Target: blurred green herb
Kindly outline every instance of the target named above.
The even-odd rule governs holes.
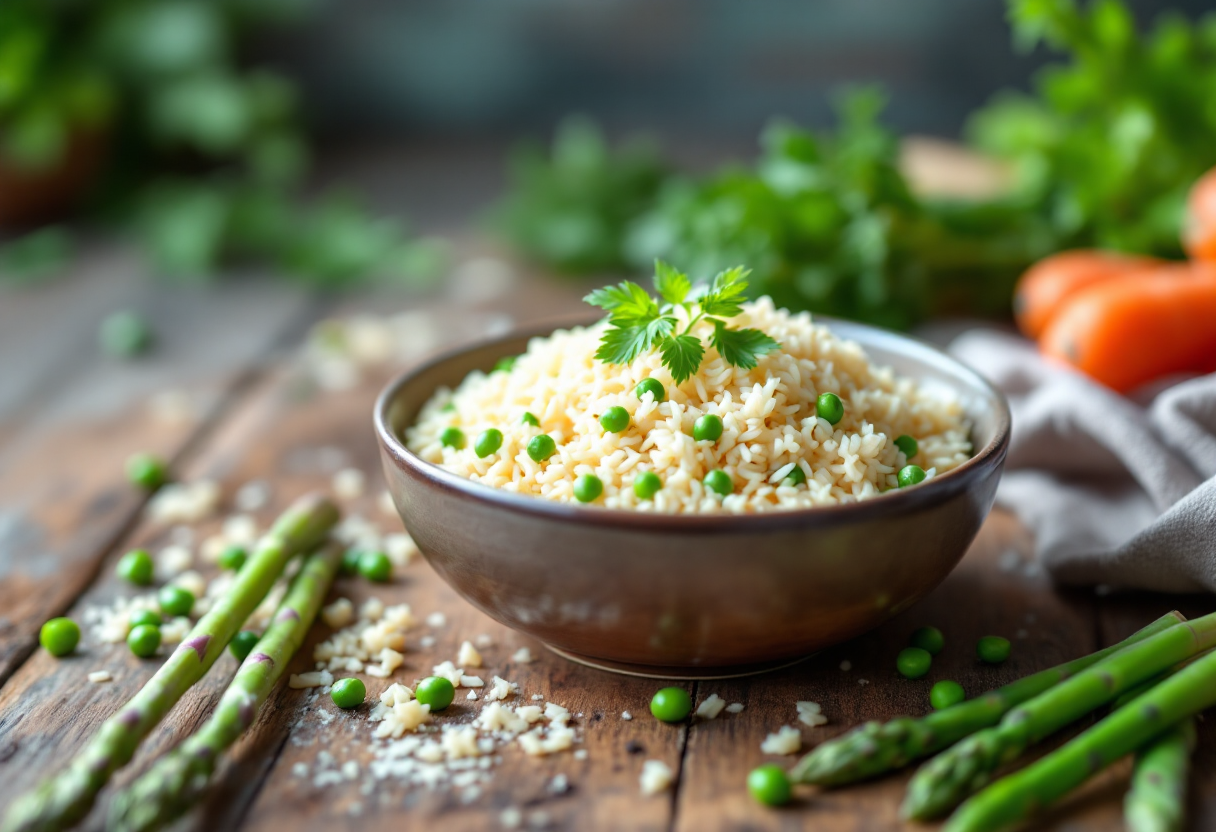
[[[1168,14],[1143,36],[1121,0],[1098,0],[1083,7],[1074,0],[1008,0],[1014,42],[1025,50],[1042,43],[1065,54],[1065,62],[1040,71],[1032,95],[1004,93],[972,117],[967,134],[979,150],[1011,161],[1016,181],[1006,194],[987,201],[929,198],[912,193],[898,166],[898,139],[877,120],[884,102],[875,90],[854,91],[841,99],[837,130],[819,134],[780,123],[765,130],[755,166],[730,166],[706,177],[667,176],[649,190],[584,189],[567,176],[560,133],[550,162],[531,157],[528,176],[515,176],[508,232],[519,249],[562,271],[641,270],[658,257],[695,273],[713,272],[743,261],[752,267],[751,289],[786,305],[903,328],[933,312],[1006,313],[1015,277],[1034,259],[1063,248],[1091,245],[1178,257],[1183,200],[1192,182],[1216,160],[1216,15],[1195,23]],[[625,181],[629,157],[611,154],[597,137],[594,168],[598,182]],[[566,217],[577,217],[577,227],[599,229],[593,236],[568,233]]]
[[[898,168],[896,138],[876,122],[883,101],[875,91],[865,90],[849,94],[841,104],[841,124],[835,135],[816,135],[784,123],[771,126],[762,137],[762,153],[754,168],[730,167],[701,181],[678,179],[668,183],[655,207],[632,225],[625,246],[635,264],[659,257],[694,272],[713,272],[742,261],[752,266],[752,290],[773,296],[779,304],[902,326],[918,316],[926,299],[924,266],[911,251],[926,221],[921,206],[910,192]]]
[[[586,118],[571,117],[559,125],[549,156],[533,145],[521,147],[511,158],[509,194],[498,208],[495,221],[521,251],[562,271],[579,274],[627,267],[623,245],[627,226],[653,203],[659,188],[668,174],[654,147],[643,140],[634,140],[613,153],[601,131]]]
[[[25,234],[10,242],[0,245],[0,285],[17,285],[36,282],[60,273],[69,259],[72,251],[71,235],[64,229],[56,226],[50,226]]]
[[[1127,6],[1117,0],[1099,0],[1082,6],[1073,0],[1009,0],[1009,16],[1016,46],[1027,51],[1041,44],[1066,56],[1065,62],[1042,69],[1034,81],[1034,95],[1006,93],[973,116],[967,133],[978,148],[1016,163],[1018,196],[1049,224],[1060,246],[1089,245],[1167,256],[1181,256],[1179,233],[1186,194],[1194,180],[1216,162],[1216,15],[1192,23],[1177,14],[1166,14],[1141,35]]]
[[[712,281],[694,286],[688,276],[661,261],[655,261],[654,285],[664,303],[657,303],[644,288],[630,281],[596,290],[585,297],[585,302],[608,311],[610,324],[594,357],[609,364],[627,364],[655,348],[659,349],[662,361],[678,385],[697,372],[705,353],[700,337],[691,333],[700,323],[708,323],[714,328],[709,341],[727,363],[747,370],[755,367],[759,358],[778,347],[779,343],[758,329],[730,329],[724,320],[739,315],[746,296],[748,271],[738,266],[719,272]]]
[[[56,208],[63,210],[84,190],[90,191],[87,205],[97,216],[127,218],[159,271],[176,276],[207,277],[232,257],[271,263],[317,286],[332,287],[371,277],[391,276],[409,279],[438,265],[434,245],[423,242],[419,253],[394,223],[372,218],[352,200],[333,196],[313,205],[300,196],[309,165],[308,145],[298,117],[297,90],[287,78],[261,69],[247,69],[236,59],[242,36],[261,27],[296,19],[313,5],[308,0],[7,0],[0,7],[0,179],[24,177],[37,184],[39,175],[77,180]]]
[[[716,273],[742,261],[751,265],[751,292],[771,295],[779,304],[905,328],[933,310],[1001,310],[1007,306],[1012,282],[1026,262],[1051,248],[1017,204],[998,202],[965,205],[922,200],[912,193],[898,166],[898,139],[877,121],[885,100],[873,89],[858,89],[840,98],[840,125],[834,133],[817,134],[786,124],[774,124],[763,133],[761,156],[753,167],[731,166],[702,179],[668,175],[650,203],[634,198],[611,201],[600,192],[580,205],[565,205],[565,213],[581,215],[611,210],[619,236],[598,238],[595,246],[582,246],[577,236],[566,237],[567,260],[578,260],[582,271],[643,267],[659,258],[694,273]],[[507,201],[517,212],[517,222],[536,237],[564,237],[563,211],[519,208],[542,205],[544,200],[530,190],[534,181],[561,181],[561,167],[556,160],[540,175],[516,183],[523,188]],[[563,270],[563,263],[514,234],[516,245],[546,263]],[[600,178],[611,179],[620,160],[606,152],[598,154]],[[573,188],[567,193],[572,204],[581,192]]]
[[[98,335],[99,343],[105,353],[117,358],[132,358],[147,352],[153,345],[155,338],[152,327],[147,318],[137,312],[130,310],[123,310],[111,314],[101,322]]]

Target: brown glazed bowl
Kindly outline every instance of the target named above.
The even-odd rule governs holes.
[[[408,451],[400,437],[438,386],[454,387],[473,369],[489,370],[499,358],[524,352],[529,338],[550,333],[555,327],[520,332],[442,356],[396,379],[380,394],[374,418],[389,488],[405,526],[430,564],[458,593],[497,621],[535,637],[569,658],[609,669],[660,677],[726,677],[788,663],[872,629],[913,604],[940,583],[962,557],[990,509],[1009,443],[1010,413],[1002,396],[979,376],[939,350],[914,340],[871,327],[819,318],[838,334],[861,343],[875,363],[959,397],[971,421],[974,456],[960,467],[926,483],[859,503],[756,515],[659,515],[562,503],[502,491],[449,473]]]

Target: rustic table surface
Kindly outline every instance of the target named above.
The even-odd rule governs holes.
[[[0,298],[0,807],[69,760],[98,726],[153,673],[156,664],[87,636],[75,656],[58,661],[37,648],[37,630],[47,618],[105,604],[132,591],[113,574],[117,557],[132,547],[162,548],[173,533],[145,516],[146,497],[124,483],[123,462],[132,451],[151,450],[171,460],[178,479],[216,479],[224,488],[224,509],[195,528],[199,537],[218,528],[240,486],[255,480],[269,484],[270,502],[256,514],[264,525],[298,493],[329,488],[335,467],[361,468],[371,483],[363,496],[343,502],[343,508],[393,532],[401,522],[380,508],[380,474],[370,417],[373,399],[388,377],[425,354],[518,323],[576,310],[582,288],[516,275],[483,283],[487,265],[480,243],[457,244],[468,284],[483,287],[474,303],[461,288],[413,298],[324,299],[250,279],[216,290],[157,287],[137,278],[126,256],[101,249],[78,273],[52,288]],[[256,724],[225,763],[208,800],[178,828],[206,830],[401,829],[439,820],[445,830],[501,828],[504,810],[518,808],[524,828],[903,830],[898,811],[906,774],[832,792],[800,791],[793,806],[777,811],[758,808],[743,789],[746,771],[768,759],[759,748],[767,733],[796,722],[795,701],[819,701],[829,724],[802,730],[804,749],[866,720],[926,712],[932,679],[955,678],[972,694],[1114,642],[1173,607],[1197,614],[1204,599],[1056,590],[1032,565],[1029,532],[997,511],[955,572],[931,595],[875,632],[781,671],[746,679],[685,683],[697,702],[714,692],[745,710],[673,728],[650,719],[647,704],[658,683],[575,666],[499,625],[465,603],[418,559],[386,587],[341,577],[330,595],[410,604],[419,619],[442,611],[447,623],[411,632],[405,665],[393,678],[407,684],[456,654],[461,641],[488,634],[483,675],[497,674],[572,710],[588,754],[531,758],[512,747],[475,800],[450,789],[407,788],[386,780],[365,795],[361,778],[318,789],[297,764],[314,765],[322,748],[367,770],[370,733],[365,711],[349,715],[280,683]],[[407,312],[412,342],[384,363],[360,365],[344,390],[327,389],[299,346],[317,320],[372,312]],[[205,719],[237,665],[226,655],[171,713],[115,782],[121,786]],[[152,311],[160,325],[161,349],[147,360],[120,365],[96,354],[93,333],[106,304]],[[1034,829],[1119,830],[1127,763],[1098,778]],[[1216,735],[1203,726],[1192,787],[1190,829],[1216,830]],[[922,623],[941,627],[949,644],[926,680],[906,681],[894,671],[895,654]],[[676,774],[672,790],[654,798],[639,795],[639,770],[646,759],[664,760]],[[971,647],[983,633],[1010,637],[1013,657],[999,668],[978,665]],[[465,719],[481,705],[458,698],[445,719]],[[87,674],[104,668],[114,676],[107,684],[88,683]],[[290,670],[312,669],[307,644]],[[523,645],[537,660],[519,665],[511,657]],[[559,795],[550,787],[556,775],[566,775],[570,787]],[[101,829],[105,800],[84,827]],[[371,678],[372,695],[387,685]],[[326,632],[317,624],[309,644]]]

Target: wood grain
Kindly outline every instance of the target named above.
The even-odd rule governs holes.
[[[759,748],[766,735],[784,724],[801,728],[805,750],[862,722],[929,712],[928,692],[935,680],[954,679],[972,695],[1093,650],[1092,612],[1082,599],[1065,600],[1052,592],[1041,574],[1027,576],[1019,551],[1027,548],[1027,535],[1010,516],[997,512],[989,520],[962,563],[941,586],[913,608],[872,633],[824,653],[799,666],[764,677],[721,683],[701,682],[698,687],[699,699],[712,693],[747,706],[741,715],[693,724],[680,791],[677,829],[695,830],[717,822],[728,828],[769,829],[803,828],[809,822],[831,830],[903,829],[897,812],[909,771],[850,788],[827,791],[800,788],[797,803],[781,811],[759,811],[744,789],[745,772],[763,762],[790,763],[793,759],[763,755]],[[895,658],[915,628],[928,624],[941,628],[947,643],[926,678],[906,680],[895,671]],[[1011,659],[997,668],[977,662],[973,646],[980,635],[1003,635],[1014,643]],[[800,699],[819,702],[830,723],[817,729],[798,725],[795,704]]]
[[[672,805],[668,796],[638,799],[638,776],[644,759],[662,759],[677,769],[685,732],[644,718],[654,682],[611,675],[569,664],[495,623],[461,600],[420,561],[390,586],[375,586],[356,579],[342,579],[334,592],[357,603],[373,595],[388,603],[409,603],[419,620],[439,611],[447,620],[441,628],[422,627],[410,635],[406,666],[391,680],[411,684],[443,660],[455,660],[460,643],[486,634],[493,645],[481,650],[486,666],[476,672],[488,681],[495,673],[519,685],[525,703],[534,693],[571,709],[589,755],[582,762],[568,752],[544,759],[528,758],[516,747],[507,748],[490,784],[474,803],[462,804],[459,790],[426,791],[385,781],[371,798],[360,793],[363,778],[319,791],[311,786],[319,749],[327,749],[341,763],[353,759],[365,773],[371,756],[371,724],[366,722],[366,711],[340,712],[324,697],[313,699],[308,693],[279,689],[264,720],[235,753],[216,797],[191,821],[197,829],[228,828],[243,817],[245,829],[326,828],[357,823],[360,829],[397,827],[407,806],[410,818],[440,817],[457,828],[483,829],[497,824],[503,811],[518,808],[526,823],[545,821],[559,828],[575,828],[584,823],[609,829],[627,815],[631,828],[664,829],[670,826]],[[277,420],[274,441],[260,446],[242,464],[277,482],[294,467],[293,456],[320,443],[339,450],[377,482],[378,460],[370,432],[361,428],[382,379],[373,379],[339,395],[324,394]],[[399,527],[397,518],[385,518],[376,503],[378,487],[347,509],[353,513]],[[479,710],[482,702],[469,703],[463,689],[441,720],[467,723]],[[520,665],[510,658],[520,646],[528,646],[536,660]],[[556,795],[548,788],[559,773],[568,777],[569,791]],[[368,692],[374,697],[389,683],[371,679]],[[309,669],[308,647],[292,670]],[[268,767],[266,754],[281,748],[277,763]],[[298,763],[308,767],[309,777],[301,778],[293,772]],[[333,720],[324,725],[316,709],[325,710]],[[620,719],[626,709],[639,716],[631,722]],[[423,635],[436,640],[430,648],[420,646]]]
[[[125,482],[123,473],[126,457],[137,451],[147,451],[174,462],[208,417],[164,425],[142,407],[113,418],[85,423],[28,437],[20,453],[9,459],[0,483],[0,682],[7,678],[35,647],[38,629],[46,619],[62,612],[94,579],[102,557],[132,522],[148,496]]]
[[[146,450],[172,462],[186,454],[258,372],[257,368],[280,343],[295,340],[322,308],[301,293],[286,294],[253,282],[219,293],[200,287],[151,286],[124,257],[110,252],[96,255],[87,274],[34,291],[6,296],[0,314],[0,416],[6,441],[0,444],[0,684],[33,649],[41,622],[65,610],[93,579],[103,556],[133,521],[147,496],[124,482],[124,463],[129,454]],[[157,324],[159,343],[155,353],[136,362],[118,362],[98,353],[97,325],[113,308],[143,308]],[[172,419],[149,395],[170,390],[183,405]],[[54,308],[58,325],[50,331],[36,327]]]
[[[937,679],[954,678],[972,694],[1115,641],[1175,605],[1198,616],[1211,600],[1055,590],[1029,563],[1030,534],[998,511],[990,519],[962,564],[936,592],[877,631],[782,671],[748,679],[689,684],[698,702],[712,693],[746,706],[742,713],[676,727],[660,724],[648,714],[648,700],[662,682],[611,675],[569,663],[493,622],[458,598],[421,560],[383,587],[343,577],[332,592],[359,602],[374,595],[389,603],[409,603],[420,620],[442,611],[444,626],[421,625],[409,634],[406,664],[393,678],[411,685],[435,664],[455,657],[461,642],[488,635],[483,679],[496,674],[519,684],[526,702],[533,693],[572,709],[587,759],[568,753],[537,759],[509,746],[481,793],[465,803],[463,790],[417,788],[387,780],[362,793],[372,746],[367,708],[341,713],[325,698],[279,686],[256,724],[223,765],[207,801],[175,828],[182,830],[379,830],[442,822],[445,831],[502,828],[507,810],[518,810],[522,828],[684,830],[817,828],[833,832],[906,829],[897,814],[908,772],[840,791],[799,790],[795,805],[776,811],[754,805],[743,788],[747,771],[766,759],[759,746],[767,733],[796,720],[795,701],[819,701],[830,724],[801,730],[807,748],[864,720],[927,712],[929,686]],[[278,366],[237,387],[224,406],[214,405],[208,431],[195,422],[170,431],[138,409],[64,431],[50,430],[8,458],[20,463],[0,474],[0,505],[5,509],[0,564],[10,563],[0,587],[0,682],[6,667],[16,669],[0,690],[0,806],[63,764],[101,722],[152,674],[156,662],[134,659],[123,645],[104,646],[87,639],[78,655],[61,661],[30,650],[32,630],[52,611],[69,608],[73,615],[133,591],[112,576],[115,557],[133,545],[161,548],[172,534],[140,516],[140,498],[121,482],[121,461],[130,450],[149,447],[180,456],[182,477],[219,479],[228,499],[241,484],[258,479],[272,484],[271,501],[257,516],[264,525],[296,494],[329,485],[335,467],[354,466],[367,474],[368,492],[343,507],[389,531],[401,526],[378,506],[380,474],[368,416],[374,396],[394,366],[367,371],[353,388],[321,391],[295,366]],[[558,315],[576,309],[581,287],[526,283],[484,297],[477,307],[458,307],[441,295],[413,307],[437,348],[477,337],[502,323]],[[205,718],[237,665],[225,656],[156,731],[116,785],[121,787]],[[1105,773],[1033,828],[1100,831],[1120,828],[1120,802],[1128,768],[1125,763]],[[909,682],[896,674],[893,660],[913,628],[930,623],[944,630],[948,646],[927,678]],[[1205,725],[1197,757],[1191,829],[1216,829],[1216,739]],[[638,775],[645,759],[664,760],[678,775],[672,792],[650,798],[639,795]],[[360,766],[357,779],[319,789],[312,780],[321,749]],[[998,668],[974,660],[974,640],[985,633],[1011,638],[1014,655]],[[480,707],[461,693],[441,721],[468,722]],[[328,633],[318,624],[290,671],[310,669],[312,645]],[[383,299],[362,298],[344,307],[345,313],[389,308]],[[88,671],[105,668],[115,680],[98,686],[84,681]],[[566,775],[570,788],[559,795],[550,788],[556,775]],[[511,656],[524,645],[536,661],[520,665]],[[197,525],[198,539],[218,527],[217,518]],[[104,804],[84,826],[101,830]],[[33,523],[13,525],[14,506]],[[368,679],[373,696],[389,683]],[[38,572],[40,553],[55,555]]]
[[[92,731],[151,676],[158,664],[154,660],[140,661],[123,644],[109,645],[96,641],[87,629],[82,645],[74,655],[61,661],[38,649],[0,691],[0,748],[5,748],[0,766],[0,803],[7,804],[14,796],[54,771],[86,742]],[[207,478],[225,482],[228,497],[243,481],[232,477],[252,446],[262,444],[261,433],[269,428],[279,403],[287,396],[282,375],[274,375],[245,397],[198,453],[178,469],[184,482]],[[188,693],[150,737],[129,768],[114,780],[123,785],[155,756],[174,745],[207,716],[237,665],[227,654]],[[157,523],[142,517],[131,533],[106,555],[96,579],[67,612],[78,621],[84,621],[87,606],[110,606],[118,596],[129,597],[144,592],[118,579],[113,568],[122,552],[137,546],[156,552],[168,543],[173,532]],[[258,515],[264,527],[276,512],[307,487],[289,478],[276,483],[271,505]],[[219,529],[219,517],[196,524],[196,542]],[[113,675],[114,681],[98,685],[87,682],[88,672],[105,669]],[[100,828],[101,809],[95,812],[85,828]],[[205,575],[214,575],[215,568],[196,560],[196,568]]]

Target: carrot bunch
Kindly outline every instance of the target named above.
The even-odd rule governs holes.
[[[1191,259],[1184,263],[1096,250],[1067,251],[1048,257],[1031,267],[1020,280],[1013,300],[1018,325],[1027,336],[1038,340],[1042,353],[1072,366],[1119,392],[1128,392],[1144,384],[1177,373],[1206,373],[1216,371],[1216,168],[1196,182],[1189,199],[1183,244]]]

